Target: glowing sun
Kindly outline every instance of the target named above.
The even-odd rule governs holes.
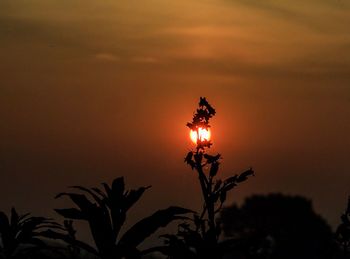
[[[197,140],[202,141],[206,140],[209,141],[211,136],[211,133],[208,127],[208,129],[200,128],[198,128],[198,132],[193,130],[190,131],[190,137],[192,141],[196,144],[197,144]]]

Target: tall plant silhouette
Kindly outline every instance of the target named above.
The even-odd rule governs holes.
[[[178,207],[170,207],[166,209],[157,211],[152,215],[143,219],[134,225],[119,238],[120,231],[126,219],[128,210],[140,199],[143,194],[150,186],[146,187],[141,187],[136,190],[126,191],[123,177],[115,179],[110,187],[107,183],[103,183],[104,191],[98,188],[87,188],[80,186],[71,187],[84,193],[68,192],[58,194],[56,198],[67,196],[73,201],[78,208],[74,208],[56,209],[55,211],[67,219],[78,220],[83,220],[88,222],[96,247],[93,247],[66,234],[50,230],[46,231],[44,236],[63,240],[68,243],[86,250],[104,259],[131,258],[139,258],[143,252],[136,247],[140,244],[160,227],[164,227],[174,220],[187,218],[181,215],[191,212],[190,210]]]
[[[28,256],[28,253],[37,251],[39,249],[47,247],[45,243],[40,239],[41,235],[42,228],[61,228],[58,224],[53,222],[49,219],[42,217],[32,217],[29,213],[21,215],[19,215],[15,209],[16,208],[12,208],[10,217],[7,217],[4,212],[0,212],[0,231],[1,241],[0,252],[4,258],[14,258],[22,256]]]
[[[248,177],[255,173],[250,169],[240,174],[234,175],[224,180],[216,179],[219,170],[221,155],[219,154],[212,155],[207,153],[212,144],[208,136],[210,126],[209,121],[216,113],[215,109],[210,105],[206,99],[201,97],[199,102],[199,106],[195,113],[191,122],[187,123],[187,127],[193,132],[196,137],[196,147],[187,154],[184,161],[197,173],[204,202],[202,212],[194,215],[194,226],[187,223],[183,223],[179,225],[179,231],[177,235],[165,235],[167,246],[158,249],[171,258],[221,258],[227,249],[238,243],[238,240],[226,240],[219,243],[219,238],[221,230],[218,222],[216,216],[220,211],[227,197],[227,193],[239,184],[247,180]]]

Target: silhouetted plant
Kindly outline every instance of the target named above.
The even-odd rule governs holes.
[[[27,256],[31,253],[38,251],[40,249],[47,248],[47,245],[39,238],[42,237],[41,232],[43,228],[60,228],[59,224],[55,223],[51,220],[43,217],[32,217],[29,213],[21,215],[18,214],[14,208],[12,208],[10,217],[7,217],[5,213],[0,212],[0,227],[1,243],[0,250],[2,257],[7,258],[13,258]]]
[[[280,194],[272,194],[268,195],[254,195],[246,199],[240,207],[236,204],[230,206],[223,209],[220,217],[225,236],[238,238],[255,237],[255,241],[249,250],[232,253],[231,257],[227,256],[227,258],[237,258],[238,255],[247,258],[293,259],[297,258],[304,259],[323,259],[330,258],[334,250],[334,245],[332,239],[332,231],[330,227],[322,217],[318,215],[313,211],[311,202],[303,197],[299,196],[288,196]]]
[[[350,196],[349,198],[347,207],[345,211],[341,216],[341,223],[338,227],[335,234],[336,241],[340,244],[343,250],[345,256],[349,254],[350,244]]]
[[[70,235],[51,230],[46,231],[43,235],[51,238],[63,240],[72,245],[86,250],[104,259],[131,258],[140,258],[142,251],[137,250],[137,246],[158,229],[167,225],[174,220],[187,218],[181,215],[192,211],[178,207],[170,207],[166,209],[157,211],[152,215],[143,219],[134,225],[129,229],[120,237],[118,237],[121,229],[126,219],[127,212],[140,198],[148,187],[142,187],[135,190],[125,191],[123,176],[114,180],[111,186],[103,182],[104,191],[98,188],[87,188],[80,186],[71,187],[87,194],[71,193],[60,193],[56,197],[68,196],[75,204],[79,208],[55,209],[56,212],[68,219],[77,220],[83,220],[88,222],[96,248],[76,239],[72,233]]]
[[[166,246],[157,249],[171,258],[221,258],[225,252],[240,243],[240,240],[232,239],[219,242],[219,236],[221,232],[220,225],[216,220],[216,216],[220,211],[224,202],[226,201],[227,193],[254,173],[252,168],[240,174],[234,175],[224,180],[216,179],[219,169],[221,154],[212,155],[208,154],[207,150],[212,145],[211,140],[201,136],[201,132],[209,130],[210,126],[209,121],[216,113],[215,109],[207,102],[206,98],[201,97],[199,103],[199,107],[196,111],[191,122],[187,123],[188,127],[197,134],[196,148],[188,153],[185,158],[185,162],[198,174],[201,190],[204,201],[203,209],[201,213],[193,215],[193,225],[186,222],[179,225],[179,230],[177,235],[164,235]]]

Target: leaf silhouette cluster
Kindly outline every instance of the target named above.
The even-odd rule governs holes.
[[[192,122],[188,122],[187,125],[190,129],[198,133],[200,128],[204,129],[208,129],[210,127],[209,123],[209,119],[213,117],[216,113],[215,109],[209,104],[205,97],[200,97],[199,106],[199,107],[196,111],[196,112],[193,116]],[[203,149],[207,147],[209,147],[213,144],[208,140],[200,140],[198,137],[197,142],[197,148]]]
[[[341,223],[338,227],[335,234],[336,241],[341,245],[345,254],[348,254],[350,249],[350,196],[348,199],[348,203],[347,207],[345,211],[341,216]]]
[[[55,229],[62,227],[58,224],[49,219],[44,217],[34,217],[27,213],[20,216],[15,209],[16,208],[12,208],[10,217],[7,217],[4,212],[0,212],[0,228],[1,242],[0,251],[1,255],[5,258],[12,258],[19,257],[24,254],[32,253],[38,250],[38,249],[45,248],[46,244],[40,239],[41,235],[41,230],[47,228]]]
[[[45,237],[56,239],[60,239],[75,247],[86,250],[103,259],[132,258],[140,258],[143,253],[136,247],[141,243],[158,229],[166,226],[174,220],[187,218],[183,215],[192,211],[179,207],[171,207],[157,211],[152,215],[141,220],[130,228],[119,238],[120,231],[126,219],[127,212],[141,197],[148,187],[141,187],[135,190],[125,190],[124,177],[119,177],[114,180],[111,186],[103,182],[103,190],[99,188],[88,188],[80,186],[73,186],[72,188],[83,193],[71,192],[66,192],[58,194],[56,198],[65,196],[69,197],[76,206],[76,208],[55,209],[56,212],[65,218],[71,220],[82,220],[88,222],[96,247],[75,239],[73,230],[68,231],[68,234],[58,231],[48,230],[42,233]]]

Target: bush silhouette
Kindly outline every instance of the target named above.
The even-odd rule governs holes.
[[[258,240],[251,249],[244,252],[244,258],[265,258],[278,259],[282,258],[287,259],[297,258],[314,259],[331,258],[333,250],[332,231],[326,222],[318,215],[314,212],[310,201],[300,196],[288,196],[280,194],[271,194],[266,196],[260,195],[255,195],[247,198],[240,208],[235,204],[224,209],[221,214],[221,219],[225,235],[231,237],[237,237],[254,236]]]
[[[67,219],[74,220],[83,220],[88,222],[96,247],[75,239],[72,235],[62,233],[58,231],[48,230],[43,233],[44,236],[55,239],[60,239],[75,247],[83,249],[103,259],[134,258],[140,258],[143,252],[138,250],[137,246],[160,227],[164,227],[174,220],[179,219],[185,219],[183,215],[192,211],[179,207],[170,207],[166,209],[157,211],[152,215],[143,219],[134,225],[129,229],[119,238],[120,231],[126,219],[128,210],[140,199],[144,192],[148,187],[141,187],[136,190],[126,191],[123,177],[119,177],[113,181],[111,186],[105,183],[103,185],[104,191],[98,188],[87,188],[80,186],[74,186],[73,188],[84,193],[68,192],[58,194],[56,198],[64,196],[69,197],[78,208],[74,208],[56,209],[55,211]]]
[[[20,216],[15,209],[16,208],[12,208],[10,217],[7,217],[4,212],[0,212],[0,232],[1,240],[0,253],[3,258],[17,258],[28,257],[36,252],[41,249],[48,248],[45,242],[40,239],[42,231],[42,229],[47,228],[60,228],[60,226],[49,219],[42,217],[34,217],[27,213]]]

